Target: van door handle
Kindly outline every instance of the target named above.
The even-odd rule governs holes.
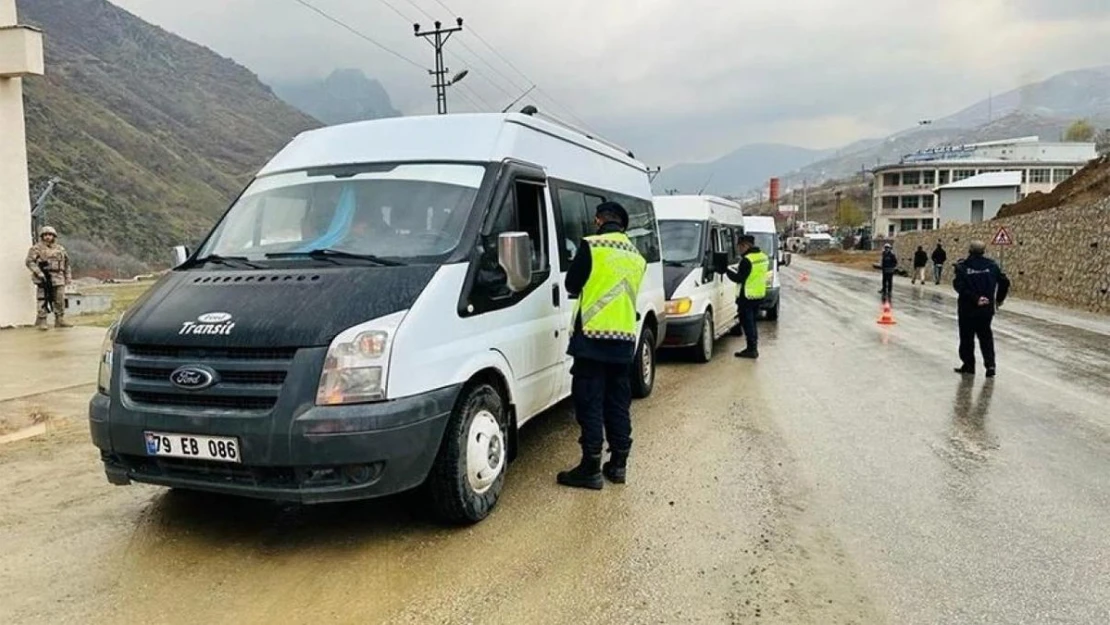
[[[560,307],[560,291],[559,287],[556,283],[552,288],[552,302],[554,307]]]

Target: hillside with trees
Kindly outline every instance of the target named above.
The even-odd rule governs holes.
[[[48,221],[60,229],[67,244],[75,251],[79,271],[104,275],[132,271],[138,266],[166,266],[172,245],[197,242],[260,166],[294,135],[320,123],[279,100],[251,71],[209,50],[152,25],[103,0],[17,0],[20,19],[45,31],[47,75],[24,81],[32,194],[36,193],[52,176],[62,179],[46,208]]]

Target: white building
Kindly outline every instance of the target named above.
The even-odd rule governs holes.
[[[1041,142],[1037,136],[956,146],[943,146],[904,156],[899,163],[879,166],[872,171],[875,175],[872,212],[873,232],[875,237],[892,237],[901,232],[933,229],[938,226],[941,216],[934,191],[938,188],[984,174],[1006,171],[1018,172],[1021,177],[1018,199],[1036,191],[1048,193],[1097,155],[1094,143]]]
[[[1011,204],[1018,201],[1022,186],[1022,171],[1005,171],[986,173],[938,187],[936,190],[939,220],[938,225],[950,223],[977,223],[994,218],[1004,204]]]
[[[22,82],[24,77],[40,75],[44,72],[42,33],[32,28],[17,25],[15,0],[0,0],[0,225],[0,328],[32,323],[35,313],[35,293],[23,260],[30,243],[31,218]]]

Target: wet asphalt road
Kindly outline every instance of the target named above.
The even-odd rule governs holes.
[[[459,530],[430,524],[401,497],[356,504],[301,508],[105,483],[79,416],[47,437],[0,448],[0,623],[1093,623],[1110,623],[1110,416],[1105,401],[1110,385],[1110,335],[1103,320],[1069,317],[1063,326],[1052,311],[1016,305],[997,319],[1000,375],[995,381],[955,376],[954,304],[944,287],[895,287],[896,327],[878,327],[878,279],[800,260],[785,272],[782,316],[777,325],[761,324],[763,358],[757,363],[735,361],[729,353],[743,341],[726,338],[708,366],[669,361],[660,367],[655,395],[634,405],[635,446],[629,484],[595,493],[564,490],[554,484],[554,473],[575,459],[575,427],[565,406],[528,424],[499,507],[485,523]]]

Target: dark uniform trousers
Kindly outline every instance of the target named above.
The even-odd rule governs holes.
[[[959,343],[959,356],[965,369],[973,370],[976,364],[975,355],[975,340],[978,339],[984,362],[985,368],[992,369],[996,367],[992,323],[994,314],[992,309],[984,310],[976,310],[960,309],[958,313]]]
[[[741,326],[746,340],[746,348],[750,351],[754,351],[758,349],[758,326],[757,324],[759,313],[763,300],[750,300],[743,298],[737,300],[737,304],[739,313]]]
[[[611,451],[628,452],[632,445],[630,414],[631,392],[631,378],[628,364],[610,363],[576,357],[572,369],[572,393],[576,416],[582,432],[579,442],[586,455],[601,455],[604,443],[607,438]]]

